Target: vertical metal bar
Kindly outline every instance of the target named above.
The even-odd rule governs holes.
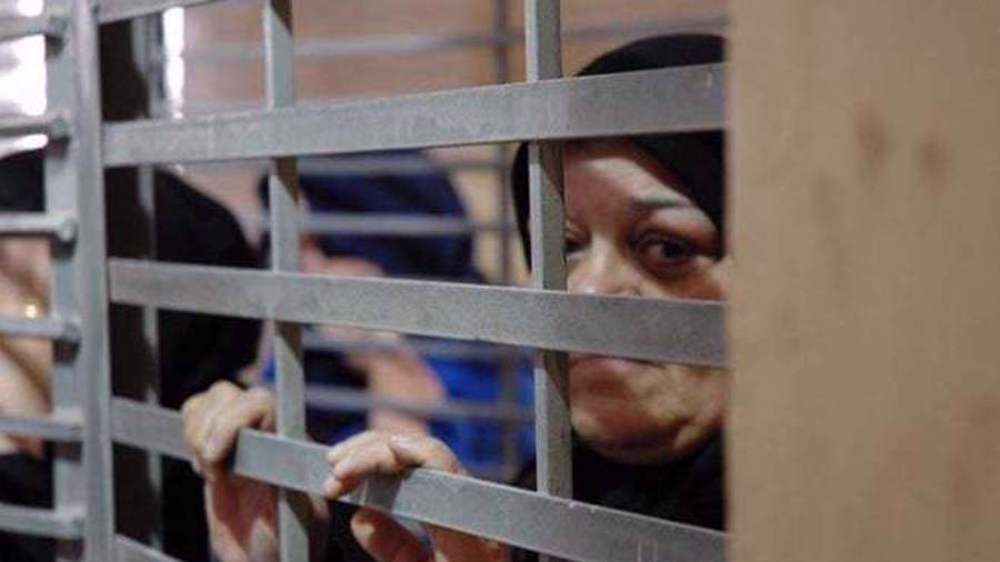
[[[62,317],[80,319],[82,339],[77,345],[55,342],[52,378],[54,415],[82,412],[84,421],[82,449],[57,445],[54,459],[55,503],[60,510],[85,509],[84,543],[59,543],[56,559],[64,561],[85,559],[90,562],[104,562],[113,559],[114,514],[110,430],[110,371],[107,334],[106,256],[104,214],[104,193],[100,138],[101,115],[96,23],[91,3],[84,1],[63,0],[51,2],[47,10],[60,10],[71,18],[64,42],[47,42],[47,95],[50,108],[70,115],[73,123],[73,136],[61,142],[52,142],[47,150],[45,166],[46,202],[49,210],[76,214],[79,224],[78,239],[72,244],[53,243],[52,311]]]
[[[160,116],[162,105],[162,75],[160,62],[163,53],[162,38],[162,17],[158,14],[132,20],[133,54],[136,66],[146,83],[147,99],[146,115],[153,117]],[[146,306],[141,311],[142,342],[147,354],[139,354],[145,361],[132,365],[137,371],[129,375],[142,379],[146,404],[160,406],[158,310],[154,307]],[[157,250],[154,169],[151,165],[138,167],[138,199],[143,219],[141,223],[145,229],[143,236],[136,237],[142,242],[142,248],[137,248],[141,258],[155,260]],[[162,460],[161,456],[149,450],[146,454],[146,465],[151,495],[151,505],[147,505],[141,512],[147,519],[149,527],[149,545],[159,549],[163,547],[163,480]]]
[[[535,288],[566,290],[566,273],[564,249],[564,212],[562,196],[562,162],[559,144],[534,142],[529,144],[530,226],[532,246],[532,281]],[[572,497],[571,431],[569,421],[569,404],[566,353],[538,352],[535,368],[535,389],[537,476],[538,491],[556,496]],[[527,80],[532,81],[559,77],[561,72],[560,9],[559,0],[525,0]],[[542,555],[540,561],[553,559]]]
[[[507,159],[508,153],[506,146],[501,144],[496,146],[494,154],[497,172],[497,220],[500,227],[498,234],[498,264],[502,283],[507,286],[512,283],[512,260],[510,248],[512,238],[511,221],[511,196],[508,187]],[[492,50],[495,80],[499,84],[510,82],[509,46],[506,40],[508,29],[508,12],[509,4],[507,0],[494,0],[492,4],[493,8],[493,22],[492,31],[496,41]],[[521,424],[508,420],[503,423],[502,446],[502,472],[505,480],[515,479],[523,462],[519,455],[518,436]],[[518,366],[510,354],[504,353],[499,360],[501,388],[501,403],[508,407],[518,407]]]
[[[269,178],[271,250],[271,266],[273,271],[295,271],[299,269],[299,218],[297,166],[295,158],[282,158],[274,160],[274,169]],[[295,324],[277,322],[275,326],[274,354],[276,365],[277,417],[278,433],[282,436],[299,439],[305,439],[304,378],[301,359],[301,329]],[[290,0],[267,0],[263,9],[267,103],[269,110],[295,105],[294,42],[292,31],[292,12]],[[309,558],[308,501],[300,494],[282,490],[279,501],[280,560],[306,562]]]

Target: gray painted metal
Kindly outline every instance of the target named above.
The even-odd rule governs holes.
[[[277,430],[280,436],[295,439],[304,439],[306,435],[304,378],[301,348],[301,328],[295,323],[275,322],[273,349],[276,372]],[[269,177],[269,187],[271,246],[271,269],[275,272],[298,271],[300,258],[299,195],[297,164],[293,157],[274,160],[274,168]],[[264,34],[267,107],[270,111],[295,105],[295,76],[292,4],[290,0],[265,0],[262,13]],[[309,503],[306,497],[288,490],[280,490],[278,499],[279,555],[283,562],[309,562]]]
[[[146,264],[132,260],[110,259],[110,292],[114,302],[251,318],[271,318],[289,322],[338,324],[361,328],[399,331],[405,333],[651,360],[719,367],[724,366],[724,306],[717,302],[613,297],[451,283],[335,277],[199,266]]]
[[[539,351],[536,357],[534,373],[534,401],[536,413],[536,479],[538,491],[543,494],[572,499],[573,491],[572,452],[567,355],[561,352]],[[553,142],[533,142],[528,145],[528,156],[532,282],[533,288],[545,290],[566,290],[566,279],[562,159],[560,146]],[[560,0],[525,0],[526,32],[526,73],[529,82],[560,77],[562,73]],[[541,555],[539,562],[555,562],[562,559]]]
[[[510,421],[516,424],[529,423],[535,418],[530,410],[514,405],[499,404],[466,400],[450,400],[438,403],[426,403],[380,397],[364,391],[325,385],[306,385],[306,404],[314,408],[324,408],[337,411],[364,412],[381,407],[427,419],[441,419],[464,418]]]
[[[47,45],[47,95],[52,114],[72,116],[73,136],[46,151],[45,178],[47,213],[71,213],[79,222],[76,243],[52,245],[53,276],[51,302],[52,315],[63,318],[80,318],[81,338],[78,344],[54,344],[52,380],[53,416],[82,411],[84,421],[82,446],[64,445],[54,447],[55,504],[57,511],[84,510],[84,543],[59,543],[56,557],[57,561],[105,562],[112,559],[115,514],[113,498],[112,458],[109,421],[111,388],[107,325],[107,291],[103,170],[101,164],[101,117],[97,25],[91,5],[79,0],[50,0],[47,9],[70,15],[63,45]]]
[[[50,235],[64,243],[72,241],[76,234],[77,222],[74,216],[64,213],[47,214],[43,213],[6,213],[0,212],[0,236],[19,236]]]
[[[461,172],[494,172],[507,166],[506,162],[500,164],[491,160],[462,160],[431,162],[406,156],[378,155],[355,155],[351,157],[340,157],[336,159],[313,157],[299,159],[298,164],[300,175],[359,175],[363,176],[386,175],[416,175]],[[256,170],[262,173],[270,172],[270,160],[248,159],[217,162],[201,162],[176,165],[180,171],[195,170],[200,173],[212,172],[225,173]],[[312,101],[304,100],[299,102],[298,107],[313,105],[327,106],[335,100]],[[181,105],[185,114],[192,113],[190,105]],[[224,107],[229,110],[233,110],[233,104]],[[195,112],[204,106],[198,105]],[[252,107],[261,105],[256,103]]]
[[[349,503],[373,507],[399,516],[454,529],[521,547],[575,560],[600,562],[724,562],[725,535],[718,532],[592,505],[456,475],[419,469],[402,478],[374,478],[345,500]],[[241,430],[232,468],[237,474],[308,493],[319,493],[330,469],[325,457],[327,446],[292,440],[251,430]],[[115,438],[126,444],[157,449],[163,453],[190,460],[190,454],[183,446],[178,450],[176,437],[181,433],[181,417],[175,412],[116,399],[114,407]],[[128,430],[125,436],[116,432],[119,428]],[[147,418],[157,418],[156,423],[149,423]]]
[[[489,33],[468,33],[421,35],[376,35],[353,38],[319,39],[300,42],[296,50],[296,55],[303,58],[334,58],[371,55],[398,54],[412,54],[443,50],[497,47],[503,47],[520,43],[524,36],[524,30],[509,28]],[[708,32],[721,33],[727,25],[729,19],[724,15],[678,17],[650,21],[613,23],[609,25],[578,27],[565,30],[562,37],[567,41],[600,40],[639,37],[644,35],[686,32]],[[186,60],[196,63],[220,63],[241,62],[260,59],[264,53],[258,44],[248,43],[232,43],[206,47],[185,49],[181,54]]]
[[[0,316],[0,334],[12,336],[33,337],[59,340],[70,343],[79,341],[81,336],[79,322],[54,317],[34,319],[6,316]]]
[[[115,539],[115,562],[181,562],[154,549],[123,536],[118,535]]]
[[[73,419],[66,417],[62,418],[44,417],[22,417],[0,416],[0,433],[36,437],[51,441],[68,442],[79,442],[82,434],[81,423],[78,415]]]
[[[459,359],[497,360],[508,358],[514,361],[529,361],[529,354],[520,348],[479,342],[446,340],[431,338],[412,337],[407,339],[406,345],[421,355],[444,358]],[[309,350],[346,352],[353,351],[383,352],[397,350],[399,345],[375,341],[371,342],[331,338],[314,330],[308,330],[303,333],[303,348]]]
[[[0,18],[0,41],[8,41],[39,34],[52,38],[59,38],[65,32],[67,25],[66,18],[51,13],[37,16]]]
[[[157,120],[105,125],[104,147],[107,166],[170,162],[186,162],[474,144],[483,144],[538,139],[543,140],[718,129],[724,126],[723,65],[706,65],[601,76],[549,80],[528,84],[510,84],[333,104],[324,108],[294,108],[205,116],[167,121]]]
[[[463,234],[473,234],[479,232],[494,232],[502,230],[502,225],[491,222],[478,222],[442,215],[418,215],[359,213],[311,213],[302,217],[300,223],[303,232],[326,235],[347,234],[358,236],[373,236],[420,237]]]
[[[0,118],[0,136],[9,137],[16,137],[33,134],[45,134],[57,139],[62,139],[70,135],[71,127],[65,116],[59,113],[50,113],[37,116],[18,115]]]
[[[0,530],[23,534],[49,537],[66,540],[72,540],[81,539],[83,532],[83,521],[82,512],[65,512],[0,503]]]
[[[96,2],[98,10],[98,18],[101,23],[106,23],[158,13],[174,7],[190,7],[217,2],[220,0],[100,0]],[[255,0],[239,0],[240,3],[248,3]],[[233,0],[227,0],[231,3],[237,3]]]
[[[163,16],[157,13],[153,15],[133,19],[130,23],[132,36],[133,58],[136,68],[144,80],[147,96],[146,115],[156,116],[165,115],[163,56],[164,48]],[[154,307],[141,307],[141,337],[139,349],[118,351],[128,358],[129,377],[140,383],[146,403],[159,406],[162,390],[159,378],[159,312]],[[121,517],[147,521],[148,526],[143,529],[150,545],[157,548],[163,547],[163,466],[159,455],[150,452],[145,458],[148,480],[138,486],[147,485],[149,502],[137,506],[134,501],[124,502],[124,509],[130,509],[132,513],[123,513]],[[137,208],[129,210],[138,214],[141,231],[133,237],[137,257],[153,260],[157,256],[156,201],[155,171],[153,166],[143,166],[137,169],[138,181]],[[118,487],[117,493],[127,493],[123,487]]]

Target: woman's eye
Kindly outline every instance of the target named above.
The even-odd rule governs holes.
[[[583,247],[583,243],[577,239],[571,238],[566,238],[564,250],[566,255],[570,255],[582,249]]]
[[[691,243],[679,238],[660,235],[650,235],[640,238],[636,252],[644,264],[655,269],[674,266],[685,263],[697,254],[696,249]]]

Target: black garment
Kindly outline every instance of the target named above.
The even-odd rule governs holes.
[[[50,463],[25,454],[0,454],[0,503],[37,508],[52,508],[52,469]],[[51,562],[53,558],[53,542],[48,538],[6,533],[0,533],[0,562]]]
[[[677,522],[719,530],[725,529],[724,446],[722,435],[718,435],[692,456],[669,465],[647,466],[626,465],[609,461],[582,444],[575,445],[573,456],[574,498],[587,503]],[[512,555],[513,562],[532,562],[538,559],[536,553],[514,548]],[[519,487],[535,489],[535,476],[533,468],[524,473],[518,483]]]

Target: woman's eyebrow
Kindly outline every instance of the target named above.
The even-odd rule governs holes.
[[[630,197],[627,202],[628,206],[633,212],[642,213],[646,213],[666,208],[680,208],[691,207],[692,205],[689,201],[679,196],[664,194],[655,194],[646,196]]]

